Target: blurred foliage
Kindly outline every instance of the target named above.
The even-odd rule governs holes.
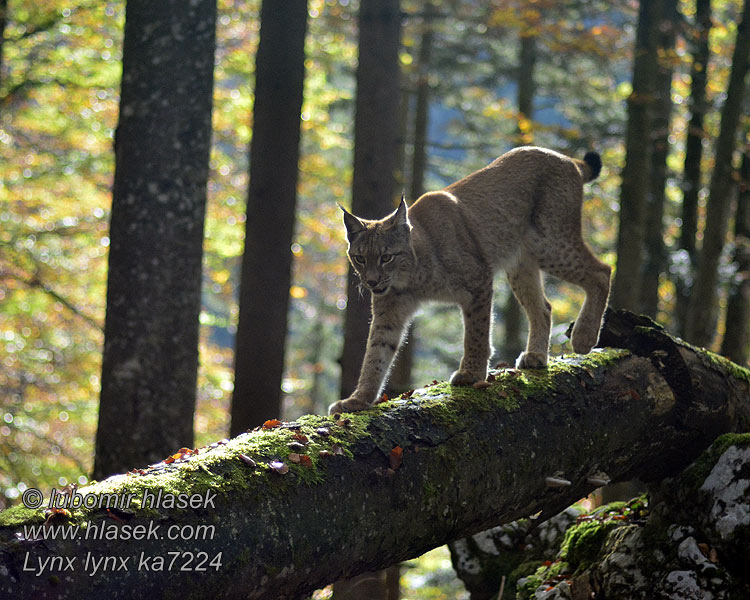
[[[107,233],[113,165],[112,143],[117,117],[124,1],[10,0],[0,65],[0,439],[0,506],[15,500],[26,487],[48,488],[85,478],[91,469],[105,304]],[[586,191],[585,235],[597,254],[613,265],[624,120],[637,3],[590,0],[562,3],[545,0],[442,0],[428,23],[435,29],[435,51],[428,75],[431,92],[427,187],[435,189],[482,166],[517,143],[516,136],[578,156],[591,147],[603,154],[604,172]],[[354,71],[356,64],[357,0],[310,0],[298,207],[286,372],[284,418],[321,410],[336,398],[342,319],[346,307],[344,241],[337,202],[348,204],[353,146]],[[219,0],[213,145],[205,244],[201,352],[196,427],[198,445],[225,436],[232,386],[232,344],[237,315],[236,288],[243,245],[255,50],[259,32],[259,0]],[[428,306],[418,316],[414,385],[445,377],[455,368],[461,352],[461,322],[457,309]],[[673,56],[662,57],[675,63],[673,94],[676,109],[672,124],[665,240],[671,251],[679,228],[679,183],[688,115],[690,53],[683,35]],[[705,171],[712,169],[712,140],[718,128],[717,114],[726,86],[740,0],[715,1],[709,79]],[[517,46],[520,35],[536,36],[538,49],[534,119],[519,114],[515,108]],[[426,23],[420,1],[404,0],[403,88],[411,115],[419,40]],[[547,287],[554,308],[553,353],[567,351],[564,330],[580,308],[582,292],[550,278]],[[670,324],[674,290],[666,278],[660,291],[663,323]],[[404,133],[404,165],[410,164],[411,126]],[[499,277],[495,303],[502,306],[509,289]],[[679,5],[689,25],[694,9],[692,0]],[[501,339],[504,324],[497,322],[495,338]]]

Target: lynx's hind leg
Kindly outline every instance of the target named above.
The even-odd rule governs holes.
[[[570,242],[556,252],[554,256],[547,256],[540,262],[543,270],[564,280],[579,286],[585,291],[586,297],[575,323],[571,337],[572,346],[576,353],[585,354],[596,344],[603,314],[606,307],[610,286],[611,267],[596,258],[580,237],[574,242]]]
[[[551,306],[544,294],[539,266],[529,256],[523,256],[517,265],[507,271],[508,278],[512,291],[526,313],[529,323],[529,331],[526,349],[516,360],[516,368],[544,368],[547,363],[551,322]]]

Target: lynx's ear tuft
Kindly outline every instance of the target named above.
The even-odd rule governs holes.
[[[407,207],[404,194],[402,194],[401,201],[397,209],[391,218],[392,226],[400,226],[404,225],[410,227],[407,211]]]
[[[347,237],[350,241],[354,235],[363,231],[367,228],[360,219],[350,213],[339,203],[338,206],[343,212],[343,219],[347,232]]]

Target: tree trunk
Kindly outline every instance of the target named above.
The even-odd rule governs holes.
[[[0,0],[0,86],[2,85],[3,79],[4,51],[4,34],[8,19],[8,0]]]
[[[666,198],[665,191],[667,176],[667,159],[670,147],[669,140],[671,115],[673,106],[671,95],[673,70],[676,59],[675,45],[678,22],[677,0],[662,0],[662,14],[660,20],[657,51],[659,58],[655,88],[654,114],[652,123],[653,131],[650,189],[646,202],[645,259],[640,295],[640,312],[653,318],[657,318],[660,278],[666,270],[667,257],[663,236],[663,221]]]
[[[359,59],[356,77],[357,81],[353,177],[352,188],[352,213],[364,218],[382,218],[394,209],[394,174],[398,152],[399,68],[398,54],[400,45],[401,19],[399,0],[362,0],[359,15]],[[344,344],[340,361],[342,369],[340,396],[346,397],[355,389],[365,350],[370,318],[370,295],[359,290],[357,276],[350,266],[348,277],[348,297],[344,331]]]
[[[703,142],[706,137],[704,126],[704,118],[708,108],[706,97],[707,69],[710,56],[709,35],[711,28],[711,0],[696,0],[695,24],[691,32],[692,59],[690,96],[688,100],[691,114],[687,133],[682,186],[683,192],[682,210],[681,214],[682,222],[679,244],[686,254],[681,270],[675,277],[677,299],[675,311],[680,335],[684,336],[685,326],[690,294],[690,286],[687,281],[692,275],[697,256],[696,247],[696,237],[698,226],[698,201],[699,193],[702,188],[702,168]]]
[[[199,0],[189,5],[173,0],[154,3],[147,0],[131,0],[127,3],[119,122],[115,142],[116,161],[110,229],[110,246],[101,396],[94,473],[96,479],[163,458],[170,450],[193,444],[193,421],[198,360],[198,318],[201,300],[202,246],[210,143],[216,8],[215,0]]]
[[[617,243],[617,266],[609,302],[612,307],[634,309],[640,300],[640,283],[646,233],[646,211],[650,180],[652,140],[652,119],[654,100],[654,88],[658,61],[657,38],[663,0],[640,1],[632,81],[632,92],[628,100],[628,118],[625,145],[626,156],[622,174],[619,225]]]
[[[750,140],[748,140],[744,151],[740,174],[739,190],[735,223],[733,261],[737,267],[730,283],[726,317],[726,329],[722,343],[721,353],[740,365],[747,366],[750,355]]]
[[[429,73],[434,35],[432,21],[435,15],[435,6],[429,2],[424,10],[422,32],[417,62],[416,98],[414,115],[413,150],[411,157],[411,180],[409,188],[409,199],[412,203],[425,192],[424,183],[427,166],[427,137],[429,118],[429,98],[430,92]],[[392,369],[388,384],[387,392],[389,396],[399,394],[411,389],[411,373],[414,359],[415,327],[413,322],[409,327]]]
[[[18,507],[0,514],[0,568],[6,574],[0,582],[0,596],[56,598],[61,590],[75,598],[206,597],[267,599],[300,598],[331,581],[382,568],[453,540],[541,511],[541,521],[557,513],[600,485],[593,477],[618,481],[636,476],[654,482],[684,469],[721,433],[750,428],[750,373],[725,359],[672,338],[649,320],[623,311],[607,313],[601,342],[628,347],[553,360],[547,370],[494,370],[495,381],[487,389],[455,388],[443,382],[363,413],[331,417],[306,416],[273,429],[260,430],[186,454],[169,465],[163,463],[96,483],[72,494],[92,505],[108,494],[133,493],[133,502],[116,510],[72,509],[72,524],[89,524],[77,539],[62,540],[64,514],[49,518],[48,528],[35,532],[23,526],[44,521],[43,510]],[[192,509],[176,510],[162,503],[160,509],[144,505],[145,494],[161,490],[166,494],[196,494]],[[91,558],[124,557],[127,569],[91,578]],[[73,571],[34,574],[53,557],[72,561]],[[155,531],[135,544],[124,536],[127,531]],[[311,462],[296,464],[290,452],[305,454]],[[162,572],[152,569],[157,555],[166,559]],[[290,449],[288,443],[303,443],[307,439],[304,450]],[[47,541],[33,541],[47,531]]]
[[[684,338],[700,346],[710,346],[714,336],[718,310],[718,271],[719,261],[725,242],[730,212],[733,167],[732,160],[736,145],[737,132],[746,88],[745,80],[750,66],[750,0],[746,0],[738,27],[729,84],[721,116],[720,132],[716,143],[715,166],[710,185],[703,243],[699,257],[696,279],[691,294]]]
[[[381,218],[393,210],[394,202],[395,173],[398,166],[399,147],[400,71],[398,56],[401,34],[400,0],[362,0],[359,15],[359,61],[356,75],[357,79],[353,178],[352,187],[352,211],[358,216],[366,218]],[[370,294],[360,289],[358,278],[350,265],[348,273],[348,297],[344,328],[344,343],[340,362],[342,369],[340,392],[342,397],[347,397],[356,387],[365,352],[371,315]],[[367,573],[349,580],[337,581],[334,587],[334,600],[355,600],[366,597],[385,600],[387,591],[386,571]],[[410,361],[411,343],[401,349],[397,378],[405,379],[408,375],[404,371]]]
[[[301,106],[303,97],[304,47],[307,22],[307,0],[264,0],[262,5],[260,38],[256,58],[255,98],[253,112],[253,132],[250,149],[250,173],[245,242],[240,289],[239,318],[235,346],[235,385],[232,401],[231,434],[235,435],[264,421],[279,416],[281,407],[281,381],[283,374],[292,259],[291,247],[294,227],[297,190]]]
[[[520,36],[517,78],[518,89],[517,98],[519,126],[516,131],[516,145],[528,145],[533,142],[533,131],[529,128],[528,123],[533,117],[533,104],[535,92],[534,74],[537,56],[536,36],[524,31]],[[509,289],[507,298],[503,311],[504,336],[503,343],[503,358],[512,363],[526,347],[522,336],[524,315],[522,309],[513,292]],[[522,122],[527,124],[522,127]]]

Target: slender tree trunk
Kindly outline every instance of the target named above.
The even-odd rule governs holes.
[[[703,244],[699,257],[697,274],[691,295],[684,338],[700,346],[708,346],[713,342],[718,312],[718,271],[719,261],[725,242],[729,217],[733,184],[732,173],[732,160],[736,145],[737,131],[743,105],[743,100],[746,88],[745,80],[750,64],[750,0],[746,0],[738,27],[730,77],[725,103],[722,110],[720,132],[716,143],[715,166],[710,185]]]
[[[115,142],[116,161],[110,229],[110,247],[101,395],[94,472],[95,479],[158,461],[181,446],[192,447],[197,368],[203,232],[210,146],[216,6],[215,0],[200,0],[189,5],[176,0],[130,0],[127,4],[123,56],[123,69],[119,121]]]
[[[295,221],[300,133],[300,117],[303,95],[305,37],[307,24],[307,0],[264,0],[262,5],[260,38],[256,58],[255,101],[253,111],[253,132],[250,150],[250,174],[245,241],[240,288],[239,317],[235,347],[235,387],[232,401],[231,434],[235,435],[279,415],[281,410],[281,380],[283,375],[292,259],[291,246]]]
[[[730,283],[726,317],[726,331],[722,342],[721,353],[740,365],[747,365],[750,354],[750,139],[747,139],[740,172],[739,190],[735,220],[733,261],[736,266],[736,271]]]
[[[706,137],[704,126],[704,118],[708,108],[706,98],[707,68],[710,56],[709,35],[711,28],[711,0],[696,0],[695,24],[691,31],[692,62],[690,95],[688,100],[691,113],[687,134],[682,187],[683,191],[683,199],[681,215],[682,221],[679,243],[680,248],[685,251],[684,263],[675,277],[677,331],[684,336],[691,286],[688,281],[692,276],[697,257],[696,246],[696,235],[698,227],[698,203],[699,193],[702,188],[702,173],[701,166],[703,151],[703,142]]]
[[[425,192],[424,183],[427,166],[427,135],[429,119],[429,98],[430,92],[429,73],[434,35],[432,21],[435,15],[435,6],[429,2],[424,9],[423,25],[417,62],[417,79],[414,118],[412,163],[410,171],[411,179],[409,190],[409,198],[412,203]],[[411,373],[414,359],[415,327],[413,322],[409,328],[392,370],[388,386],[388,396],[404,392],[411,388]]]
[[[693,261],[696,256],[696,234],[698,226],[698,198],[701,187],[701,164],[703,152],[703,141],[706,137],[704,126],[704,119],[708,108],[706,98],[707,71],[710,56],[709,37],[711,26],[711,0],[696,0],[696,8],[695,23],[690,34],[692,50],[691,81],[689,104],[691,114],[687,133],[684,166],[683,185],[682,224],[680,236],[680,247],[686,251]]]
[[[533,118],[533,103],[535,92],[534,74],[537,57],[537,37],[523,31],[520,37],[517,79],[518,88],[517,95],[517,102],[519,117],[519,126],[516,132],[516,145],[528,145],[533,142],[533,133],[520,125],[521,121],[527,122]],[[503,344],[503,358],[512,363],[515,359],[524,350],[525,346],[522,334],[523,332],[524,314],[520,305],[509,287],[508,294],[503,311],[504,337]]]
[[[309,361],[313,368],[313,374],[309,397],[310,399],[310,414],[320,414],[324,413],[326,409],[326,405],[323,399],[323,365],[322,363],[325,340],[322,317],[315,324],[312,331],[311,355]],[[325,310],[321,307],[319,311]]]
[[[8,20],[8,0],[0,0],[0,86],[2,85],[3,79],[4,53],[4,34]]]
[[[654,87],[658,62],[657,45],[658,26],[660,21],[662,0],[644,0],[640,2],[634,57],[632,92],[628,100],[628,118],[625,144],[626,156],[622,174],[619,224],[617,244],[617,267],[609,302],[612,307],[635,309],[639,304],[641,271],[644,255],[647,198],[650,182],[652,139],[652,119],[654,100]]]
[[[400,70],[398,56],[401,32],[400,0],[362,0],[359,15],[359,61],[356,75],[357,83],[355,114],[355,141],[352,192],[352,211],[358,216],[366,218],[381,218],[394,209],[394,174],[396,170],[399,144]],[[344,343],[341,359],[342,374],[340,391],[343,398],[355,389],[365,351],[371,313],[369,294],[358,289],[358,278],[350,266],[348,277],[348,299],[344,331]],[[387,587],[386,571],[361,574],[353,579],[337,581],[334,587],[334,600],[357,600],[361,598],[386,599]]]
[[[667,174],[667,159],[670,147],[669,140],[670,124],[673,105],[671,97],[673,68],[676,58],[675,45],[678,22],[677,0],[662,0],[662,10],[657,51],[659,58],[655,88],[655,97],[653,121],[653,138],[650,183],[650,192],[647,197],[646,214],[646,236],[645,243],[646,257],[642,282],[640,304],[640,312],[656,318],[658,310],[658,294],[660,278],[666,270],[667,257],[663,236],[663,223]]]
[[[432,23],[436,7],[428,2],[423,11],[423,26],[417,62],[417,79],[414,118],[413,145],[409,198],[412,203],[424,193],[424,182],[427,165],[426,147],[429,118],[429,98],[430,92],[429,75],[434,34]],[[387,396],[392,397],[412,389],[412,371],[414,360],[416,339],[415,324],[411,322],[393,366],[387,386]],[[387,600],[400,600],[400,586],[401,564],[395,564],[385,570],[385,579],[381,581],[384,588],[383,597]]]
[[[355,111],[355,139],[352,193],[352,212],[364,218],[381,218],[394,209],[394,174],[398,146],[399,70],[398,54],[400,45],[401,19],[399,0],[362,0],[360,7],[359,60],[357,70],[357,91]],[[343,352],[340,360],[342,371],[340,394],[345,398],[355,389],[365,350],[370,318],[370,298],[368,293],[358,291],[358,277],[350,267],[348,278],[348,301],[345,319]]]

